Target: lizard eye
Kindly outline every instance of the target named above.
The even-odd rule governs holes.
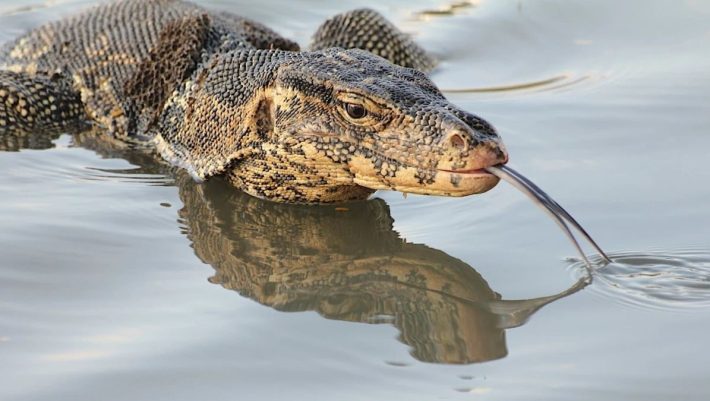
[[[344,103],[344,107],[346,112],[350,118],[355,119],[360,119],[364,118],[367,114],[367,110],[363,105],[354,103]]]

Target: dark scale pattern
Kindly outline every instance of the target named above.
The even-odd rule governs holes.
[[[80,126],[86,118],[80,98],[77,92],[73,91],[69,83],[60,77],[36,76],[30,79],[24,74],[7,71],[0,71],[0,132],[16,133],[36,130],[53,131],[68,129]]]
[[[233,32],[238,32],[241,36],[245,37],[251,46],[257,49],[273,50],[278,49],[292,51],[299,51],[300,49],[298,44],[288,39],[283,38],[267,27],[261,24],[239,16],[230,13],[222,12],[217,14],[219,19],[224,24],[225,28]]]
[[[41,27],[4,46],[0,54],[0,69],[24,73],[30,78],[39,73],[59,73],[72,79],[74,88],[80,93],[86,110],[90,117],[118,136],[133,135],[137,116],[132,115],[128,100],[130,95],[125,90],[130,80],[141,80],[135,75],[149,72],[149,65],[162,67],[171,63],[181,63],[187,73],[196,51],[207,53],[221,47],[236,48],[272,47],[293,49],[298,47],[294,43],[282,38],[262,25],[231,14],[223,13],[212,16],[208,45],[215,49],[190,46],[203,39],[205,24],[204,16],[208,11],[190,3],[172,0],[123,0],[102,5],[82,14]],[[175,55],[164,53],[176,37],[188,41],[184,47],[174,49],[188,56],[188,61],[179,61]],[[173,88],[163,88],[163,92],[172,92]],[[138,99],[139,107],[141,102],[148,99]],[[166,82],[176,86],[177,82]]]
[[[174,0],[124,0],[99,6],[83,14],[41,27],[5,46],[0,52],[0,132],[53,128],[66,129],[88,119],[124,140],[151,140],[163,158],[188,170],[198,180],[224,174],[235,187],[255,196],[285,202],[319,203],[363,199],[379,188],[426,194],[461,196],[486,191],[498,182],[494,177],[467,173],[508,160],[499,138],[490,124],[450,104],[421,70],[429,70],[434,62],[410,38],[372,10],[359,10],[333,17],[317,32],[314,47],[319,51],[299,52],[297,45],[258,23],[230,14],[209,11],[190,3]]]
[[[324,23],[313,36],[310,50],[319,50],[334,47],[340,47],[346,49],[360,49],[365,50],[384,58],[395,64],[424,71],[430,71],[435,65],[435,60],[430,56],[408,36],[374,10],[368,9],[358,9],[336,15]]]
[[[138,67],[137,71],[125,84],[125,93],[130,102],[128,106],[134,114],[142,117],[136,122],[139,126],[138,131],[146,131],[158,117],[165,102],[176,88],[195,70],[200,61],[200,57],[208,38],[210,23],[208,16],[204,14],[197,16],[192,16],[168,24],[162,31],[157,44],[150,52],[149,56],[144,59]]]
[[[6,46],[1,57],[4,69],[14,70],[30,75],[44,71],[57,71],[73,79],[75,88],[80,92],[86,109],[91,118],[101,123],[117,135],[126,135],[127,119],[123,112],[124,95],[123,87],[127,79],[135,74],[137,68],[146,57],[159,38],[162,30],[166,25],[193,11],[190,6],[182,3],[166,1],[134,1],[117,2],[98,7],[89,12],[42,27]]]

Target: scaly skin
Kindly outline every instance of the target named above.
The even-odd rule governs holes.
[[[5,131],[66,130],[88,120],[103,127],[111,134],[124,140],[152,142],[164,159],[187,169],[198,180],[224,174],[234,186],[252,195],[281,202],[320,203],[363,199],[379,188],[431,195],[461,196],[488,191],[499,180],[480,169],[508,161],[498,134],[487,122],[450,104],[422,71],[433,67],[433,59],[382,17],[370,10],[358,10],[329,19],[316,33],[311,51],[299,52],[297,45],[259,24],[234,15],[209,11],[186,2],[167,0],[125,0],[95,8],[78,16],[41,27],[7,45],[0,55],[0,115],[0,128]]]

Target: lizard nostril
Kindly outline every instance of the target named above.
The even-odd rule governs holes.
[[[464,139],[458,134],[454,134],[450,136],[449,141],[452,146],[457,149],[462,150],[466,147],[466,144]]]

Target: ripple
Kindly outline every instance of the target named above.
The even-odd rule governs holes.
[[[80,178],[89,181],[111,181],[127,183],[133,183],[146,184],[152,186],[174,186],[174,180],[172,177],[161,174],[148,173],[139,167],[127,169],[110,169],[90,167],[86,167],[85,170]]]
[[[585,74],[578,74],[566,73],[538,80],[526,81],[508,84],[478,87],[450,88],[441,89],[442,92],[455,94],[458,93],[490,93],[513,92],[529,91],[534,92],[564,90],[572,88],[584,84],[601,81],[606,78],[606,74],[589,73]]]
[[[462,13],[463,12],[478,5],[478,1],[464,0],[466,1],[455,1],[435,9],[428,9],[420,11],[414,13],[414,18],[420,20],[426,21],[432,18],[450,16]]]
[[[599,258],[591,261],[600,266],[594,273],[594,282],[589,288],[593,291],[615,299],[625,304],[656,309],[680,309],[697,308],[710,306],[710,249],[685,249],[672,251],[657,251],[641,253],[632,251],[608,254],[614,262],[604,265]],[[581,261],[575,260],[571,267],[577,271],[582,271],[584,267]]]

